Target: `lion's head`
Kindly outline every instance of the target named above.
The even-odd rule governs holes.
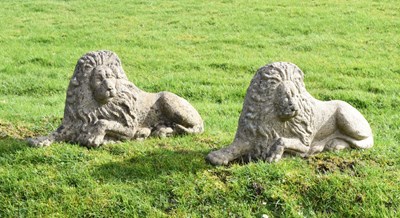
[[[294,64],[285,62],[277,62],[265,66],[259,69],[253,78],[247,92],[237,133],[237,137],[263,136],[262,141],[269,141],[270,144],[278,137],[290,133],[284,132],[284,129],[289,129],[291,135],[300,138],[304,144],[309,145],[314,123],[312,115],[313,108],[311,95],[306,91],[303,79],[304,75],[302,71]],[[246,132],[240,136],[240,132]]]
[[[117,90],[116,83],[117,85],[117,80],[116,76],[112,70],[112,69],[104,65],[99,65],[92,70],[92,74],[90,80],[90,87],[92,90],[94,97],[95,100],[99,103],[104,104],[108,102],[114,97],[117,95]]]
[[[274,102],[275,106],[275,110],[277,113],[277,115],[281,120],[286,121],[291,119],[298,115],[299,111],[299,103],[301,102],[299,94],[300,94],[298,89],[294,86],[293,82],[289,81],[284,81],[280,83],[276,89],[275,94],[275,100]]]
[[[84,133],[87,127],[94,124],[100,119],[119,121],[128,126],[135,126],[135,106],[136,96],[138,89],[133,83],[129,82],[122,68],[120,60],[116,54],[110,51],[98,51],[87,53],[80,58],[77,63],[67,91],[67,96],[64,113],[63,125],[65,129],[77,129],[76,136],[71,136],[70,141],[74,141],[79,134]]]

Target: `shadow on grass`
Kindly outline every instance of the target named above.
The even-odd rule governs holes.
[[[6,156],[14,154],[19,151],[25,150],[29,148],[28,144],[25,140],[16,138],[8,137],[3,137],[5,138],[0,138],[0,157],[3,156],[3,157]]]
[[[123,182],[145,180],[153,180],[163,176],[169,176],[178,173],[186,174],[195,173],[198,171],[206,169],[210,167],[205,161],[206,152],[202,152],[186,150],[175,150],[162,149],[155,151],[151,151],[142,153],[135,157],[123,161],[104,164],[98,167],[92,175],[100,180]]]

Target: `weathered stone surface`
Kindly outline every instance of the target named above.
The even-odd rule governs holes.
[[[184,99],[170,92],[150,93],[141,90],[128,80],[122,68],[120,59],[112,51],[98,51],[87,53],[78,60],[76,67],[68,88],[63,120],[61,126],[50,135],[27,140],[31,145],[38,147],[47,146],[56,141],[64,141],[79,144],[90,147],[96,147],[109,142],[134,139],[144,139],[150,136],[166,137],[178,134],[194,134],[203,132],[203,121],[195,108]]]
[[[253,78],[247,91],[234,140],[228,147],[209,153],[206,158],[212,165],[225,165],[232,161],[240,159],[249,160],[261,159],[271,162],[280,160],[284,154],[297,154],[303,156],[307,156],[327,150],[340,150],[346,148],[369,148],[373,146],[373,138],[371,129],[369,124],[359,111],[347,103],[339,100],[329,101],[320,101],[314,98],[306,91],[303,79],[303,72],[293,63],[277,62],[265,66],[259,69]]]

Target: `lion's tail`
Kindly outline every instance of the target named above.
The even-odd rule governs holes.
[[[184,127],[184,126],[179,124],[175,124],[175,129],[178,133],[183,134],[199,134],[204,132],[204,127],[203,123],[196,125],[192,127]]]

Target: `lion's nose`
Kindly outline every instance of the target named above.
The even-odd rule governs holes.
[[[109,82],[105,81],[105,86],[107,90],[111,90],[114,89],[113,84]]]
[[[290,99],[288,99],[288,105],[289,107],[293,107],[294,105],[292,100]]]
[[[297,104],[294,104],[292,100],[289,100],[288,105],[289,108],[293,111],[297,111],[298,109],[296,105]]]

